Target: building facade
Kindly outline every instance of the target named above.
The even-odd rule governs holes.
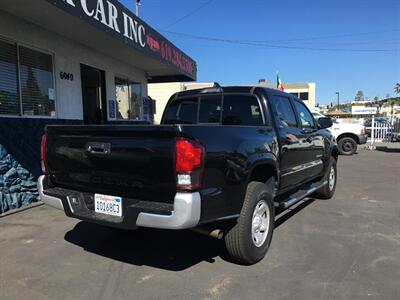
[[[148,97],[147,86],[149,82],[191,81],[196,79],[197,67],[194,61],[142,20],[138,18],[116,0],[95,0],[91,1],[71,0],[3,0],[0,4],[0,213],[35,200],[35,181],[40,172],[40,157],[39,152],[41,136],[46,125],[51,124],[134,124],[153,121],[153,103]],[[31,198],[23,200],[26,191],[32,194]]]
[[[154,116],[154,121],[158,124],[161,120],[162,114],[165,107],[167,103],[169,98],[175,93],[181,91],[211,87],[215,84],[213,83],[195,83],[175,82],[173,83],[165,83],[149,84],[148,89],[149,96],[156,101],[156,112]],[[285,92],[290,93],[294,95],[303,101],[311,111],[315,111],[316,101],[316,83],[284,83]],[[256,84],[263,87],[272,88],[276,88],[276,85],[272,84]]]

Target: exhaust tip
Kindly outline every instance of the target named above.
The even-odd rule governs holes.
[[[212,230],[205,228],[200,227],[192,229],[192,230],[198,233],[209,236],[213,238],[219,239],[219,240],[223,238],[224,234],[223,230],[219,229],[210,229]]]
[[[219,240],[223,238],[224,234],[222,230],[218,229],[216,229],[212,231],[209,234],[209,236],[215,238],[219,239]]]

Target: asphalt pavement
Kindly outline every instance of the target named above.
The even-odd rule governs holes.
[[[351,157],[339,156],[338,175],[338,184],[335,197],[329,200],[307,200],[283,214],[278,220],[269,252],[265,259],[253,266],[242,266],[232,263],[228,258],[222,242],[188,231],[178,232],[144,229],[133,232],[120,231],[67,218],[63,212],[42,206],[0,218],[0,299],[41,299],[236,299],[393,299],[400,299],[400,151],[380,149],[384,151],[371,151],[363,150]]]

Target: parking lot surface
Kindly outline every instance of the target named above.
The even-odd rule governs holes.
[[[254,266],[240,266],[229,261],[222,242],[187,231],[179,232],[145,229],[141,229],[134,232],[122,232],[68,218],[60,211],[41,206],[12,215],[0,219],[0,299],[170,299],[395,299],[400,299],[400,152],[394,151],[362,151],[351,157],[339,157],[338,174],[338,184],[335,197],[330,200],[306,200],[296,207],[286,212],[278,219],[270,250],[265,259]]]

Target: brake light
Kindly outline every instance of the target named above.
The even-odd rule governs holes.
[[[205,151],[203,146],[197,142],[188,140],[183,138],[178,138],[175,142],[175,171],[176,177],[177,189],[182,190],[192,190],[200,188],[201,186],[202,175],[204,167],[204,155]]]
[[[41,167],[43,174],[48,175],[48,169],[46,157],[46,143],[47,139],[45,133],[42,137],[41,142],[41,151],[40,149],[41,157]]]

